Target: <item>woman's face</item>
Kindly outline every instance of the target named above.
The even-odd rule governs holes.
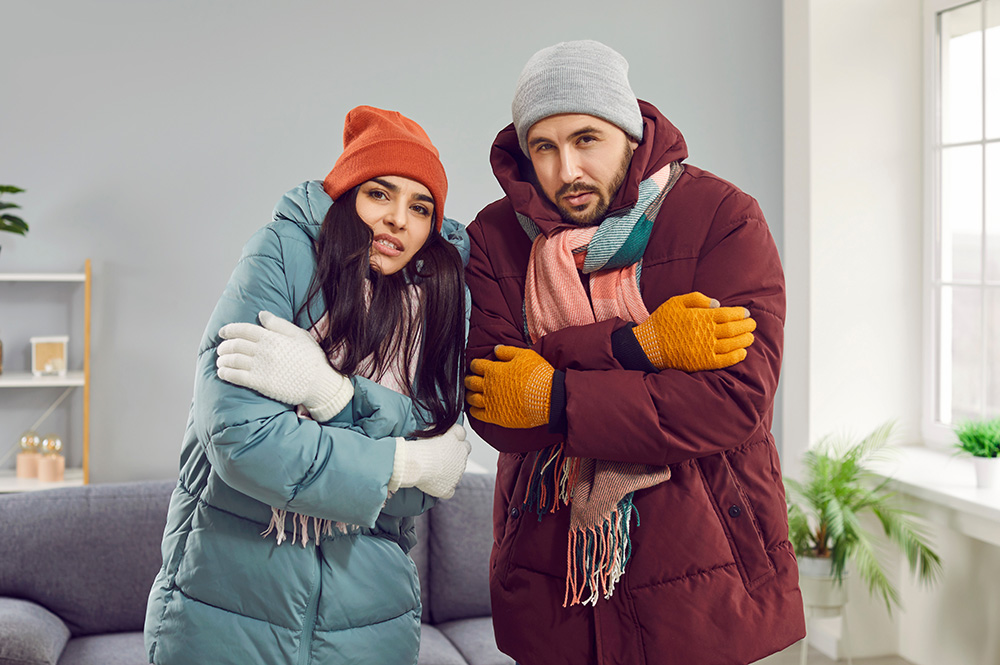
[[[372,266],[384,275],[391,275],[404,268],[426,241],[434,223],[434,201],[427,187],[416,181],[400,176],[381,176],[365,182],[360,186],[356,201],[356,210],[361,219],[372,229],[374,235],[370,256]]]

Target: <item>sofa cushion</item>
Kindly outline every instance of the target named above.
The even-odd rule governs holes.
[[[69,630],[61,619],[46,609],[33,602],[11,598],[0,598],[0,634],[5,637],[0,642],[0,662],[4,665],[55,665],[70,636]]]
[[[422,624],[420,643],[417,665],[468,665],[466,661],[447,637],[435,627],[427,624]]]
[[[492,517],[494,477],[491,473],[465,473],[452,499],[441,501],[430,511],[431,534],[429,540],[429,579],[431,614],[435,624],[458,619],[487,616],[491,614],[489,583],[489,558],[492,546]]]
[[[513,665],[514,661],[498,649],[495,642],[491,617],[479,617],[481,618],[466,619],[440,624],[437,627],[454,647],[458,650],[467,662],[479,665]]]
[[[144,665],[149,661],[143,645],[143,636],[141,632],[133,632],[75,638],[70,640],[58,665]]]
[[[73,636],[101,633],[142,630],[149,591],[161,564],[160,547],[170,495],[176,481],[95,485],[0,496],[0,524],[4,525],[4,537],[0,544],[0,595],[31,600],[49,609],[63,620]]]

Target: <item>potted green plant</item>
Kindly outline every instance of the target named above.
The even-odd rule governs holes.
[[[859,575],[873,596],[881,596],[889,612],[900,603],[898,591],[891,582],[879,557],[874,535],[863,528],[861,518],[868,513],[876,517],[890,543],[904,552],[910,568],[921,582],[933,583],[941,572],[941,563],[914,514],[898,506],[885,478],[880,478],[866,468],[869,463],[885,457],[893,426],[887,422],[860,440],[840,440],[827,436],[805,454],[803,480],[784,478],[787,490],[790,538],[799,561],[804,599],[813,606],[842,605],[847,598],[843,587],[848,562],[852,560]],[[808,598],[806,592],[813,592],[821,597]],[[813,582],[820,579],[825,580],[825,586]]]
[[[0,200],[0,231],[13,233],[24,236],[29,229],[28,224],[18,216],[11,214],[7,211],[20,208],[19,204],[7,202]],[[0,198],[5,194],[14,194],[23,192],[24,190],[18,187],[10,185],[0,185]]]
[[[972,456],[976,471],[977,487],[992,490],[1000,489],[1000,418],[990,420],[972,420],[961,423],[954,430],[958,440],[956,446],[960,451]]]

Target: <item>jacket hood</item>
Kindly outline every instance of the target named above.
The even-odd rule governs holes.
[[[307,181],[288,191],[278,202],[273,211],[272,217],[274,221],[290,221],[299,226],[312,240],[317,242],[322,224],[333,201],[324,190],[321,181]]]
[[[288,191],[278,202],[273,211],[272,217],[274,221],[289,221],[300,227],[312,241],[317,242],[322,224],[333,201],[326,192],[321,181],[316,180],[305,182]],[[464,265],[468,265],[470,253],[470,242],[464,226],[455,220],[444,216],[440,234],[459,251]]]
[[[546,236],[571,225],[562,219],[558,210],[534,183],[530,160],[522,153],[514,127],[511,123],[497,135],[491,150],[491,162],[494,174],[516,212],[531,218]],[[686,144],[680,132],[654,105],[638,99],[644,127],[643,140],[634,152],[627,175],[609,209],[608,214],[633,207],[637,201],[640,182],[671,162],[687,159],[688,154]]]

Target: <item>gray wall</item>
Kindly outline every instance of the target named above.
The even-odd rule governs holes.
[[[608,43],[628,57],[636,95],[655,103],[686,134],[692,163],[715,172],[758,198],[782,246],[782,21],[780,0],[718,0],[609,3],[605,1],[476,3],[466,2],[197,1],[107,0],[3,0],[3,90],[0,102],[0,181],[29,189],[17,199],[33,229],[26,238],[1,235],[0,271],[77,271],[88,256],[94,264],[92,481],[100,482],[173,476],[190,399],[195,351],[206,321],[248,236],[266,222],[279,195],[304,179],[323,178],[339,153],[344,114],[358,103],[397,109],[421,122],[439,148],[451,181],[446,214],[466,222],[501,193],[487,164],[491,140],[509,120],[510,96],[522,64],[537,49],[565,39],[594,38]],[[24,348],[30,335],[66,333],[79,320],[78,287],[0,288],[0,327],[9,371],[26,367]],[[0,391],[0,450],[6,447],[57,395],[56,391]],[[79,396],[42,428],[64,431],[72,460],[79,445]],[[479,442],[473,457],[488,466],[493,452]],[[40,304],[50,299],[56,302],[55,314]],[[80,360],[78,334],[70,353]]]

